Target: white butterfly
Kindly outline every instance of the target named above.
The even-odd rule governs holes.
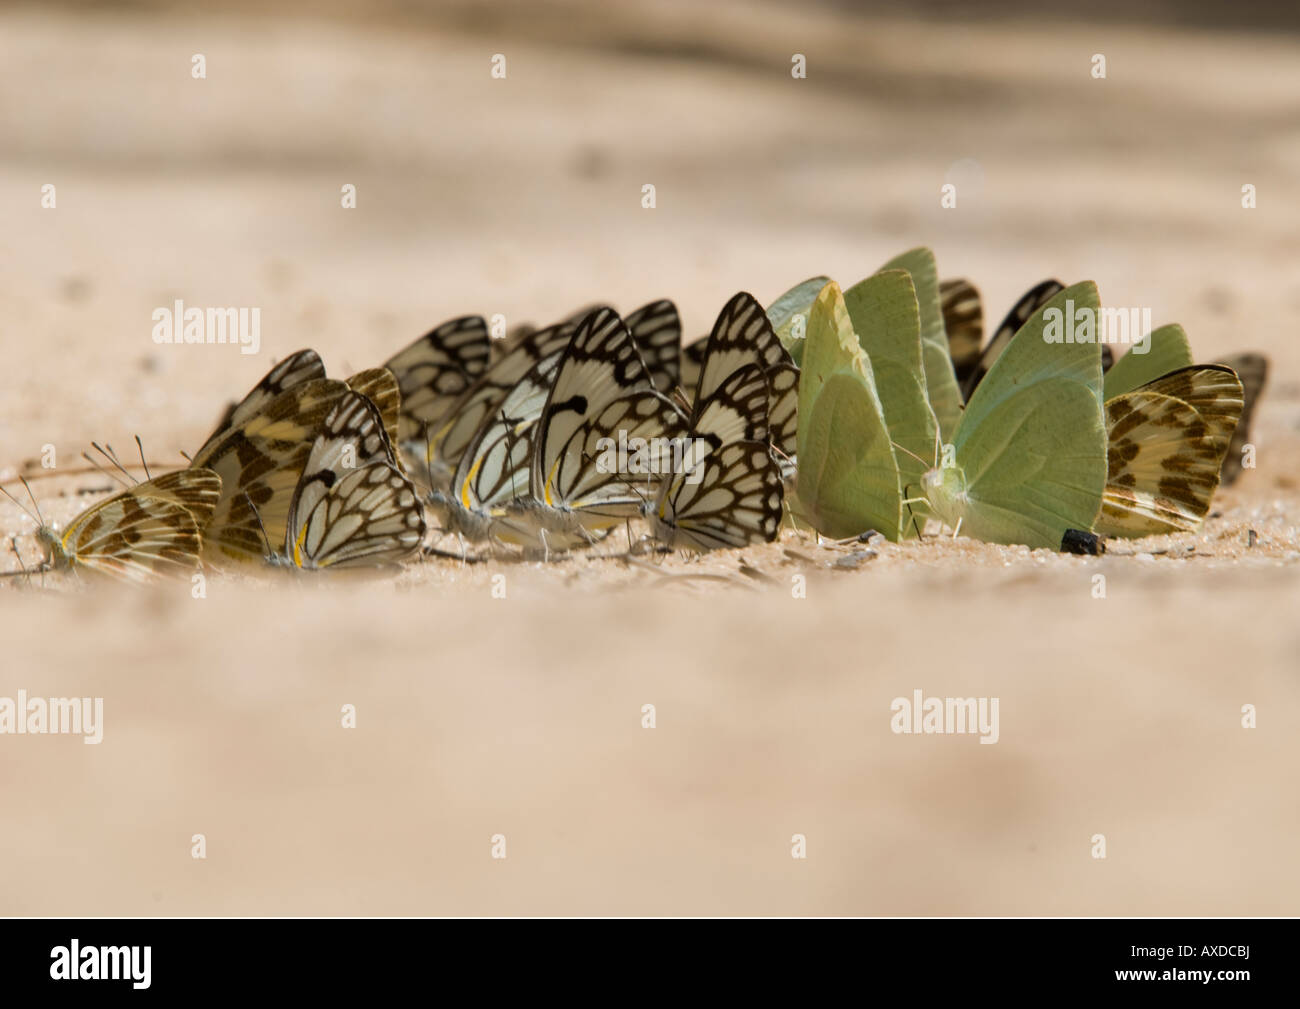
[[[282,553],[270,552],[271,563],[305,569],[385,565],[406,559],[419,549],[425,535],[425,522],[415,485],[397,469],[392,446],[379,411],[365,395],[348,391],[331,410],[314,442],[290,505]]]
[[[675,450],[680,459],[685,417],[673,401],[656,390],[631,332],[613,309],[603,308],[585,317],[561,359],[530,448],[528,493],[511,502],[497,524],[497,537],[546,550],[565,549],[593,542],[599,533],[641,514],[645,500],[657,490],[660,476],[669,470]]]

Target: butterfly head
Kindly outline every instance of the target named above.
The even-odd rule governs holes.
[[[67,551],[57,526],[43,524],[37,529],[36,539],[42,550],[45,564],[56,570],[70,568],[72,564],[72,555]]]
[[[964,511],[966,496],[965,476],[960,467],[953,465],[944,466],[940,465],[930,469],[923,475],[921,483],[924,495],[941,519],[951,526]]]

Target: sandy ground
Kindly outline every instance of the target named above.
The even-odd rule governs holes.
[[[0,12],[0,255],[0,476],[9,478],[54,444],[63,477],[35,484],[48,516],[66,521],[105,480],[71,473],[91,438],[126,446],[137,432],[156,461],[198,446],[222,408],[284,354],[311,344],[338,374],[378,362],[440,319],[472,311],[543,322],[597,298],[626,308],[671,295],[694,334],[742,287],[764,300],[819,271],[851,283],[906,247],[931,244],[944,275],[973,277],[995,315],[1041,276],[1096,280],[1107,303],[1151,307],[1157,322],[1183,322],[1200,357],[1257,348],[1273,358],[1273,383],[1256,419],[1260,466],[1221,496],[1203,534],[1114,545],[1106,558],[1076,558],[934,538],[914,544],[820,545],[790,533],[780,545],[654,565],[586,555],[555,564],[426,562],[393,580],[210,581],[204,600],[179,585],[144,592],[0,583],[0,694],[104,697],[104,743],[61,736],[1,737],[0,913],[18,914],[796,913],[801,914],[1293,914],[1300,904],[1295,860],[1300,556],[1300,350],[1284,322],[1300,311],[1296,185],[1300,44],[1293,38],[1130,27],[897,22],[755,4],[620,6],[610,13],[566,3],[555,17],[436,11],[422,22],[11,11]],[[154,346],[149,313],[178,297],[193,305],[260,305],[263,352]],[[999,697],[1000,741],[891,733],[890,702],[919,688],[928,696]],[[0,531],[32,556],[31,524],[6,501]],[[938,208],[943,182],[959,184],[958,210]],[[790,79],[791,52],[809,56],[809,79]],[[1108,79],[1088,77],[1092,53],[1108,55]],[[507,80],[488,77],[491,54],[508,56]],[[342,184],[358,186],[357,210],[339,209]],[[189,78],[192,53],[207,55],[208,79]],[[1242,184],[1257,185],[1259,209],[1240,208]],[[57,185],[57,210],[40,209],[42,184]],[[640,209],[645,182],[657,185],[658,208]],[[792,835],[806,835],[808,858],[791,859]],[[340,727],[342,705],[356,705],[357,728]],[[1241,728],[1242,705],[1255,705],[1258,728]],[[507,858],[491,858],[492,835],[506,835]],[[195,833],[206,835],[207,859],[190,857]],[[1092,835],[1106,835],[1107,858],[1092,858]]]

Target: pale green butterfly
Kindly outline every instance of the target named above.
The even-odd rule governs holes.
[[[813,303],[827,283],[831,282],[829,277],[817,276],[804,281],[784,293],[767,307],[766,313],[777,336],[797,365],[801,363],[808,314]]]
[[[919,308],[911,275],[905,270],[885,270],[862,281],[844,293],[844,301],[853,328],[869,360],[895,454],[903,488],[918,488],[933,459],[937,438],[937,420],[928,399],[923,368]],[[913,511],[923,520],[930,510],[922,500]],[[921,527],[909,520],[902,532],[907,536]]]
[[[1090,530],[1098,515],[1107,478],[1107,433],[1103,415],[1100,344],[1095,342],[1099,298],[1093,282],[1082,282],[1057,294],[1017,332],[972,396],[939,465],[926,473],[921,486],[936,515],[953,530],[983,541],[1058,550],[1066,530]]]
[[[872,529],[894,541],[901,537],[903,509],[899,471],[870,361],[860,344],[838,285],[832,282],[824,286],[809,312],[798,395],[797,469],[794,514],[824,535],[844,539]]]
[[[963,402],[948,347],[937,268],[933,251],[924,247],[919,247],[892,259],[882,267],[881,271],[904,269],[911,275],[918,303],[924,375],[928,397],[945,442],[951,440],[962,416]]]

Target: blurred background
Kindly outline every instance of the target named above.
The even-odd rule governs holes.
[[[287,353],[312,345],[336,375],[378,363],[440,321],[471,312],[542,324],[598,299],[627,310],[659,296],[676,299],[690,338],[741,288],[765,302],[814,273],[850,284],[916,244],[934,248],[942,275],[973,279],[993,320],[1039,279],[1096,280],[1105,304],[1151,308],[1154,323],[1182,322],[1200,359],[1253,348],[1273,358],[1273,382],[1256,420],[1261,466],[1225,495],[1205,534],[1087,561],[967,544],[878,545],[853,562],[808,542],[745,552],[746,575],[734,556],[647,572],[578,559],[546,569],[508,564],[509,599],[492,600],[487,570],[429,563],[393,583],[257,587],[214,579],[209,595],[0,592],[0,690],[105,696],[106,742],[3,737],[0,912],[29,914],[398,913],[1284,914],[1296,912],[1296,585],[1300,252],[1300,9],[1279,3],[849,3],[715,2],[249,3],[43,3],[0,6],[0,477],[55,444],[62,466],[96,438],[125,446],[137,432],[154,460],[197,448],[224,407]],[[913,691],[1002,697],[1002,742],[898,737],[888,733],[889,699]],[[151,311],[173,304],[261,308],[261,353],[153,344]],[[68,519],[83,480],[41,482],[47,515]],[[31,524],[5,501],[0,526],[32,555]],[[511,837],[507,864],[487,858],[495,831]],[[808,863],[789,859],[793,833],[809,835]],[[343,702],[360,706],[356,731],[337,727]],[[1261,706],[1259,730],[1238,727],[1246,702]],[[660,729],[639,727],[645,702],[660,704]],[[192,833],[208,834],[209,860],[190,859]],[[1096,832],[1110,837],[1111,859],[1088,856]],[[1108,574],[1110,601],[1091,598],[1094,573]],[[793,600],[786,585],[809,573],[809,599]],[[957,208],[940,208],[945,183],[957,187]]]

